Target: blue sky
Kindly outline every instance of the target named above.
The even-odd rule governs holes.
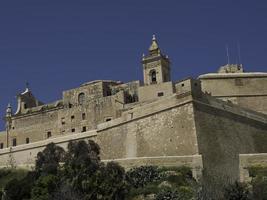
[[[246,0],[160,0],[137,0],[133,1],[119,0],[71,0],[37,0],[9,0],[0,2],[0,113],[4,117],[6,105],[11,102],[15,111],[16,107],[16,94],[24,90],[26,81],[30,83],[31,89],[37,98],[45,102],[50,102],[61,98],[62,91],[79,86],[81,83],[96,79],[109,79],[127,81],[142,79],[142,70],[140,62],[142,53],[146,53],[151,42],[152,34],[156,34],[160,46],[164,53],[169,55],[172,62],[172,77],[174,81],[188,76],[195,77],[201,74],[215,71],[227,62],[225,46],[229,45],[230,59],[231,63],[236,63],[238,56],[237,45],[240,43],[241,59],[246,71],[267,71],[267,62],[266,58],[267,50],[267,1],[263,0],[252,1]],[[1,122],[0,129],[5,128]]]

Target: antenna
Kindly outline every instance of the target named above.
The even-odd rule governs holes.
[[[26,88],[30,89],[29,88],[29,83],[30,82],[26,81]]]
[[[230,61],[229,54],[228,44],[226,44],[226,49],[227,61],[228,65],[230,65]]]
[[[237,44],[238,54],[239,64],[242,65],[241,54],[240,45],[239,41]]]

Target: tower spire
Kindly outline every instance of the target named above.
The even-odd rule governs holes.
[[[158,44],[156,38],[155,34],[153,34],[152,39],[152,43],[149,48],[150,55],[160,55],[160,49]]]

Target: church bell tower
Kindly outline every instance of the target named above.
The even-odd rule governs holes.
[[[152,42],[152,43],[149,49],[149,55],[147,55],[147,56],[143,54],[142,62],[143,66],[143,70],[144,82],[145,85],[158,84],[170,81],[171,80],[170,73],[170,61],[168,57],[162,54],[156,39],[155,35],[153,35]]]

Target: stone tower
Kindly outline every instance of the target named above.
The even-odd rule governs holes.
[[[149,49],[149,55],[145,56],[144,54],[142,60],[143,67],[144,83],[145,85],[158,84],[165,82],[167,82],[171,80],[170,73],[170,61],[168,57],[162,54],[156,39],[155,34],[154,36],[153,34],[152,43]]]

